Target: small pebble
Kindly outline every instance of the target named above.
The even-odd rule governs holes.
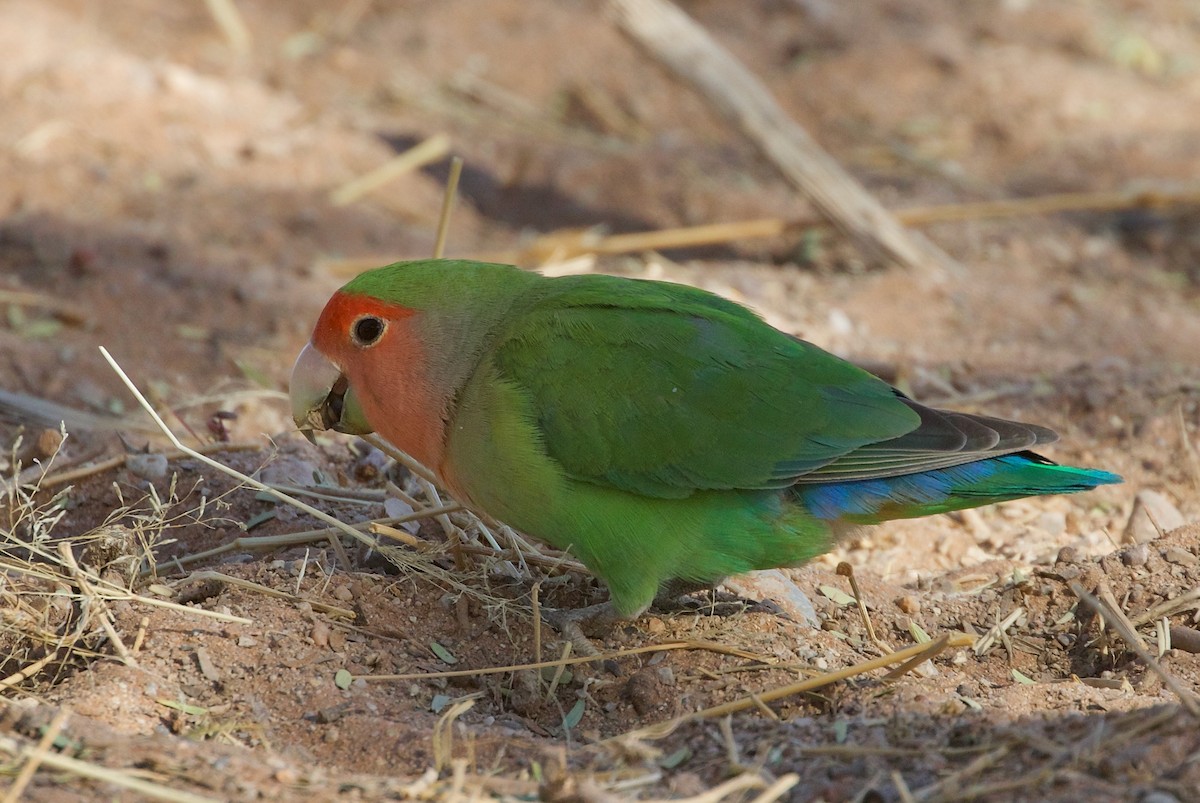
[[[153,481],[165,479],[168,469],[168,462],[165,455],[151,453],[147,454],[137,453],[126,456],[126,468],[133,474],[143,479]]]
[[[920,612],[921,608],[920,602],[917,598],[907,595],[894,600],[897,607],[903,612],[910,615]]]
[[[1178,546],[1172,546],[1164,549],[1162,555],[1164,560],[1170,563],[1178,565],[1196,565],[1200,560],[1194,554]]]
[[[1123,534],[1123,541],[1130,543],[1141,543],[1153,540],[1161,533],[1167,533],[1186,524],[1185,519],[1172,501],[1163,493],[1149,489],[1143,489],[1137,493],[1131,513]]]
[[[354,596],[352,590],[346,585],[335,587],[334,593],[334,597],[341,601],[346,602],[352,601]]]
[[[657,709],[668,700],[661,689],[661,684],[655,672],[647,669],[642,669],[630,676],[624,687],[624,695],[631,703],[638,715],[645,715]]]
[[[1190,627],[1178,626],[1171,626],[1170,629],[1171,648],[1194,654],[1200,653],[1200,632]]]
[[[63,436],[60,430],[47,428],[40,431],[37,436],[35,443],[35,455],[39,458],[48,458],[53,456],[61,446],[63,441]]]
[[[1138,798],[1138,803],[1181,803],[1177,797],[1167,792],[1157,790],[1153,790]]]
[[[1065,546],[1060,549],[1056,558],[1056,563],[1074,563],[1077,559],[1077,550],[1070,546]]]
[[[1123,564],[1130,567],[1141,566],[1147,562],[1149,555],[1149,549],[1145,543],[1140,543],[1123,550],[1120,555]]]
[[[318,620],[314,624],[311,637],[315,645],[320,647],[324,647],[328,646],[331,631],[328,625],[322,621]]]

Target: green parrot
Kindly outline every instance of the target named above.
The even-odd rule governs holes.
[[[378,434],[428,467],[458,500],[576,556],[609,587],[612,618],[636,618],[665,587],[712,586],[731,574],[802,563],[829,550],[852,526],[936,514],[1034,495],[1077,492],[1122,480],[1110,472],[1055,464],[1029,450],[1057,438],[1044,427],[923,407],[879,378],[811,344],[779,331],[737,303],[689,286],[599,275],[550,278],[512,266],[453,260],[399,262],[361,274],[332,295],[292,370],[290,402],[299,428]]]

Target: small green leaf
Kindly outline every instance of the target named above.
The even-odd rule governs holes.
[[[201,326],[186,324],[181,324],[176,327],[176,334],[181,338],[187,340],[207,340],[211,335],[211,330]]]
[[[977,711],[982,711],[983,709],[982,705],[978,702],[970,698],[959,695],[959,699],[970,708]]]
[[[692,754],[691,750],[687,746],[683,746],[672,753],[658,760],[659,766],[668,770],[673,769],[680,765],[690,758]]]
[[[569,731],[578,725],[582,719],[586,708],[586,701],[580,698],[572,707],[563,718],[562,726],[565,731]]]
[[[838,605],[842,606],[856,604],[855,598],[836,587],[822,584],[819,588],[820,593]]]
[[[541,670],[542,679],[546,682],[553,682],[556,674],[561,667],[543,667]],[[570,669],[563,668],[558,681],[561,687],[570,685],[573,679],[573,674]]]
[[[259,513],[246,522],[244,526],[246,531],[249,531],[276,517],[277,513],[273,508]]]
[[[444,694],[436,694],[431,701],[431,711],[434,713],[439,713],[451,702],[451,697]]]
[[[834,730],[835,740],[837,744],[844,744],[848,737],[848,721],[844,720],[837,720],[834,724]]]
[[[430,642],[430,649],[440,660],[449,665],[455,665],[459,660],[446,648],[437,642]]]
[[[202,716],[208,714],[208,708],[193,705],[169,699],[157,699],[156,702],[164,706],[181,712],[191,716]]]
[[[1028,685],[1034,685],[1035,681],[1014,668],[1010,670],[1013,679],[1020,683]]]
[[[334,682],[337,687],[342,690],[346,690],[349,689],[353,682],[354,678],[352,674],[347,670],[343,668],[338,670],[335,674]]]
[[[26,339],[46,339],[57,335],[63,328],[62,322],[53,318],[38,318],[27,321],[19,330],[19,334]]]
[[[910,621],[909,626],[909,630],[914,639],[918,643],[926,643],[932,640],[930,636],[925,632],[921,626],[914,621]]]

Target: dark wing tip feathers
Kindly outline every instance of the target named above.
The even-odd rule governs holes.
[[[861,447],[797,479],[800,484],[884,478],[955,466],[985,458],[1017,453],[1034,456],[1030,449],[1057,441],[1058,435],[1046,427],[990,417],[930,408],[898,394],[904,403],[920,416],[920,424],[913,430],[898,437]],[[1039,462],[1051,462],[1037,456]]]

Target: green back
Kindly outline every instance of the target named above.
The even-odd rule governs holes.
[[[683,497],[701,489],[777,489],[861,446],[890,439],[915,429],[921,420],[886,383],[818,348],[777,331],[743,307],[703,291],[679,285],[600,276],[545,279],[534,303],[523,305],[498,334],[491,359],[502,375],[529,394],[547,453],[573,477],[655,497]]]

